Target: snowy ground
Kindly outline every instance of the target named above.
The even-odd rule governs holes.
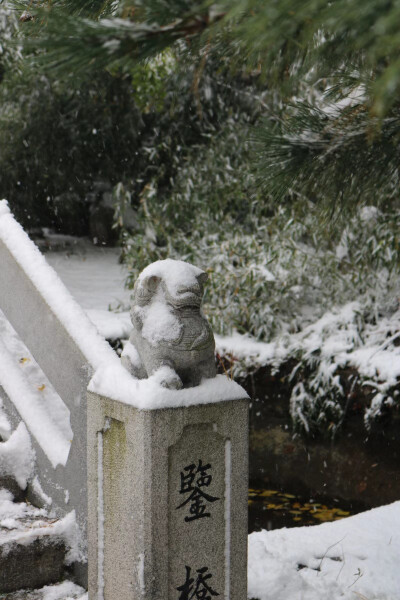
[[[46,253],[46,258],[50,265],[55,269],[66,286],[77,301],[86,311],[102,335],[107,339],[128,337],[131,327],[129,315],[129,307],[130,291],[124,288],[126,273],[118,261],[119,250],[112,248],[99,248],[85,245],[73,250]]]
[[[249,536],[249,597],[261,600],[373,600],[400,600],[400,571],[398,567],[400,555],[400,501],[339,521],[313,526],[254,533]]]
[[[400,557],[400,501],[390,505],[338,521],[314,526],[254,533],[249,536],[249,597],[263,600],[400,600],[400,571],[398,564]],[[127,337],[130,330],[128,307],[130,293],[123,288],[124,273],[118,262],[118,250],[87,248],[84,253],[53,252],[46,255],[47,259],[105,337]],[[249,354],[262,356],[272,350],[271,345],[261,345],[241,339],[218,340],[221,346],[245,349],[250,344]],[[60,597],[49,588],[47,600]],[[108,311],[110,305],[123,311],[116,314]]]

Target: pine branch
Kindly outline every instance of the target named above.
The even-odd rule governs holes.
[[[32,21],[35,17],[42,16],[52,10],[63,12],[65,14],[84,17],[96,20],[110,16],[116,12],[118,4],[118,0],[55,0],[53,3],[48,0],[5,0],[7,5],[20,14],[22,22]]]
[[[396,109],[382,121],[371,121],[367,107],[361,103],[341,109],[331,104],[322,109],[306,103],[294,105],[292,115],[273,121],[265,121],[254,134],[253,138],[258,156],[257,175],[260,186],[277,201],[281,202],[290,191],[318,202],[331,210],[339,212],[366,203],[375,204],[397,198],[400,176],[398,158],[400,147],[400,110]]]
[[[373,76],[375,81],[367,92],[371,98],[371,109],[376,116],[383,117],[400,96],[400,60],[398,56],[400,13],[400,4],[395,0],[339,0],[328,3],[324,0],[279,0],[220,0],[217,5],[211,0],[193,2],[186,0],[124,0],[116,7],[114,0],[51,0],[35,1],[10,0],[17,9],[24,6],[29,17],[23,28],[29,36],[35,36],[36,40],[27,42],[28,49],[43,49],[50,54],[50,59],[39,59],[46,64],[61,69],[78,68],[82,71],[108,66],[121,60],[132,64],[139,59],[153,55],[179,39],[192,39],[208,32],[208,37],[217,24],[224,26],[225,35],[220,38],[221,53],[238,54],[242,65],[251,65],[264,71],[270,85],[277,87],[288,97],[296,94],[300,83],[306,78],[310,82],[336,74],[349,64],[356,66],[360,83]],[[72,54],[79,54],[79,59],[69,59]],[[124,26],[121,18],[128,20]]]
[[[84,18],[80,16],[93,7],[99,12],[100,2],[87,0],[83,8],[78,8],[76,0],[63,0],[56,4],[34,7],[23,13],[26,38],[25,49],[28,53],[36,53],[34,61],[60,75],[74,76],[94,70],[108,68],[126,64],[130,66],[141,60],[154,56],[178,40],[201,36],[203,32],[220,21],[224,15],[214,13],[209,10],[208,3],[195,5],[187,0],[178,0],[177,5],[170,5],[168,25],[140,21],[141,12],[134,13],[135,19],[118,17],[108,18]],[[102,5],[101,11],[110,10],[112,2]],[[186,7],[184,15],[177,13],[177,8],[182,9]],[[149,11],[145,11],[145,16],[150,15]]]
[[[220,0],[217,7],[212,0],[125,0],[116,8],[112,0],[83,0],[47,0],[28,5],[29,19],[20,26],[26,34],[25,49],[35,55],[35,60],[65,80],[78,75],[86,76],[93,70],[123,66],[130,69],[139,61],[153,56],[181,39],[190,56],[193,46],[205,40],[215,54],[235,56],[236,67],[251,69],[264,75],[269,87],[277,90],[282,106],[303,93],[305,84],[323,91],[331,81],[329,94],[332,102],[345,101],[356,89],[362,89],[364,99],[349,106],[325,103],[324,108],[305,103],[296,105],[280,121],[269,120],[258,126],[256,145],[259,155],[257,176],[263,189],[281,199],[291,190],[317,199],[323,196],[335,206],[375,201],[378,189],[380,198],[393,198],[397,194],[399,175],[397,162],[400,134],[400,60],[398,56],[400,13],[399,0],[308,0]],[[28,6],[20,0],[12,0],[15,6]]]

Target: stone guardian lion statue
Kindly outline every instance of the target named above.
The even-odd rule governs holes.
[[[134,377],[141,379],[151,377],[165,387],[175,389],[198,386],[203,378],[212,378],[216,376],[215,355],[215,343],[212,330],[201,309],[204,285],[208,278],[206,272],[186,262],[168,259],[153,263],[144,269],[135,283],[131,311],[131,317],[133,328],[129,341],[125,346],[121,359],[123,364]]]

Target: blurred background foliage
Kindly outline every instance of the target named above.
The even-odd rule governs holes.
[[[104,241],[121,240],[121,258],[130,268],[129,287],[148,262],[168,257],[188,260],[211,272],[204,308],[219,334],[243,333],[266,342],[301,332],[330,309],[357,300],[358,307],[341,328],[359,332],[349,345],[357,346],[364,330],[398,311],[399,219],[400,63],[398,59],[399,2],[374,0],[299,1],[222,0],[218,4],[185,0],[124,0],[120,2],[92,0],[14,1],[0,4],[0,190],[26,228],[51,227],[62,233],[97,236],[92,223],[102,205],[107,205],[108,225],[115,233]],[[295,344],[289,354],[301,363],[308,380],[294,389],[292,416],[299,429],[317,428],[342,421],[345,400],[334,376],[324,377],[317,346],[312,357]],[[381,405],[394,394],[392,388],[382,393]],[[382,329],[382,336],[393,336],[392,330]]]

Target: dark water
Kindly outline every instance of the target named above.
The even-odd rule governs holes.
[[[249,491],[249,532],[258,531],[262,529],[271,530],[286,527],[295,527],[307,525],[315,525],[320,523],[338,520],[357,513],[369,508],[360,503],[350,503],[338,499],[319,496],[305,498],[281,491],[251,487]]]

